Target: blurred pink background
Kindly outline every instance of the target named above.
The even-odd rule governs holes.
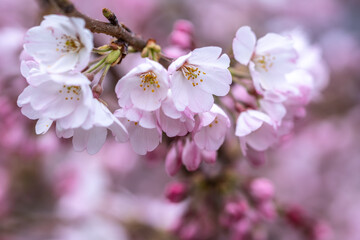
[[[322,94],[308,108],[307,116],[296,123],[294,134],[268,153],[269,159],[265,165],[254,169],[247,163],[239,159],[239,173],[254,176],[265,176],[274,182],[278,201],[301,206],[306,212],[319,219],[323,219],[330,226],[332,233],[328,239],[355,240],[360,239],[360,152],[360,40],[360,2],[356,0],[226,0],[222,1],[208,0],[191,1],[187,0],[117,0],[87,1],[74,0],[74,4],[80,11],[93,18],[105,20],[100,11],[106,6],[115,13],[120,21],[145,39],[154,37],[162,47],[169,46],[173,24],[180,19],[190,20],[194,26],[194,43],[196,47],[213,45],[222,47],[224,51],[230,53],[232,40],[237,29],[244,25],[250,25],[259,37],[269,32],[285,32],[295,29],[306,33],[311,43],[317,46],[326,63],[325,78],[330,77]],[[167,176],[164,167],[164,160],[167,149],[163,145],[144,157],[137,156],[128,145],[108,141],[101,151],[93,156],[73,151],[70,141],[57,138],[53,131],[45,135],[35,136],[34,122],[24,117],[16,105],[16,98],[26,85],[25,79],[21,76],[19,68],[23,37],[27,29],[38,24],[43,13],[39,5],[46,1],[2,0],[0,11],[0,136],[0,239],[8,240],[27,239],[85,240],[92,239],[142,239],[137,236],[137,231],[167,231],[174,227],[187,203],[172,204],[164,196],[165,185],[174,180]],[[276,222],[269,225],[271,239],[286,240],[303,238],[289,227],[282,227],[284,223]],[[136,57],[128,56],[113,77],[121,76],[137,63]],[[96,34],[96,45],[107,42],[111,37]],[[115,102],[113,89],[110,85],[107,89],[109,102]]]

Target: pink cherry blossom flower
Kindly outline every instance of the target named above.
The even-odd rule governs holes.
[[[168,71],[170,79],[170,85],[172,92],[175,105],[179,111],[184,111],[187,106],[191,111],[196,113],[210,110],[214,102],[213,95],[220,96],[224,96],[228,93],[232,79],[231,75],[228,69],[230,61],[228,56],[224,54],[220,56],[221,52],[221,48],[217,47],[206,47],[202,48],[198,48],[188,54],[177,59],[170,65]]]
[[[39,26],[31,28],[26,34],[24,48],[28,54],[34,58],[38,62],[46,67],[47,71],[56,73],[69,71],[70,70],[81,70],[86,67],[89,61],[91,52],[93,48],[93,37],[90,31],[85,28],[85,21],[80,18],[69,17],[56,15],[49,15],[44,17],[44,19]]]
[[[236,136],[240,137],[240,142],[242,149],[244,155],[246,155],[247,144],[252,148],[257,151],[263,151],[267,149],[276,142],[277,138],[276,132],[274,128],[274,124],[270,117],[264,113],[259,111],[250,109],[240,114],[237,120],[235,134]]]
[[[285,78],[285,74],[290,72],[295,69],[296,65],[297,52],[295,50],[291,38],[272,33],[270,33],[261,38],[257,41],[255,36],[250,27],[246,26],[237,29],[236,36],[233,41],[234,58],[240,63],[249,66],[249,69],[254,82],[255,87],[267,90],[280,90],[284,88],[286,89]]]
[[[173,100],[172,95],[170,89],[167,98],[162,102],[162,106],[157,112],[157,118],[160,128],[166,133],[168,137],[183,136],[194,129],[195,123],[194,115],[189,109],[185,109],[185,111],[178,111],[175,106]]]
[[[74,128],[66,128],[64,122],[62,122],[63,118],[58,120],[56,126],[56,132],[58,137],[62,137],[67,138],[73,137],[72,141],[75,151],[82,151],[86,149],[89,154],[94,154],[98,152],[106,141],[108,129],[111,131],[117,141],[122,142],[128,141],[128,133],[125,127],[108,109],[104,104],[93,98],[92,101],[92,109],[90,113],[87,117],[85,121],[80,127]]]
[[[137,122],[141,127],[148,128],[156,128],[158,125],[155,111],[146,111],[140,110],[134,107],[130,107],[132,108],[123,108],[120,110],[118,110],[118,115],[120,111],[122,115],[122,117],[124,117],[128,120],[133,122]]]
[[[134,68],[130,72],[120,79],[116,86],[115,90],[119,99],[118,102],[121,107],[129,107],[133,106],[141,110],[148,111],[153,111],[157,109],[161,106],[161,103],[166,97],[168,89],[168,78],[166,70],[158,63],[154,61],[147,59],[146,63],[141,64]]]
[[[194,141],[199,148],[204,150],[213,151],[218,150],[224,141],[226,132],[230,126],[230,120],[223,110],[218,106],[215,103],[209,112],[199,113],[199,125],[193,137]]]
[[[133,121],[127,118],[126,117],[126,113],[123,109],[119,109],[113,114],[120,119],[123,124],[124,124],[129,134],[130,143],[133,149],[137,154],[144,155],[148,152],[152,151],[160,144],[161,140],[161,131],[157,125],[154,127],[149,126],[149,128],[141,126],[139,122]]]

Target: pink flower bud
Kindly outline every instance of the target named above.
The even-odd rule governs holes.
[[[180,48],[185,49],[191,49],[192,47],[192,36],[185,32],[179,31],[175,31],[171,33],[170,38],[170,43],[173,45],[179,46]]]
[[[182,148],[182,144],[179,140],[179,143],[171,147],[169,151],[166,156],[165,163],[165,167],[166,171],[169,176],[173,176],[177,173],[181,166],[181,160]]]
[[[272,220],[276,218],[277,216],[277,212],[274,203],[270,201],[265,201],[267,202],[263,202],[258,206],[258,210],[261,216],[268,220]]]
[[[236,222],[243,218],[245,216],[246,212],[248,209],[248,205],[246,201],[242,200],[235,202],[233,201],[226,203],[223,215],[222,216],[220,222],[225,226],[230,227]]]
[[[167,199],[174,203],[176,203],[180,202],[186,198],[188,190],[186,185],[185,183],[177,182],[173,182],[175,183],[170,183],[167,187],[165,193]]]
[[[330,238],[332,234],[331,228],[325,223],[323,222],[318,222],[313,226],[312,233],[312,239],[315,240],[321,240],[330,239]]]
[[[98,99],[101,95],[103,91],[103,89],[101,85],[97,84],[92,88],[92,90],[94,98]]]
[[[296,227],[296,226],[300,226],[304,225],[306,220],[305,219],[305,214],[301,208],[296,206],[293,206],[286,210],[286,217],[290,224],[291,224]]]
[[[194,28],[193,24],[189,21],[185,20],[179,20],[175,22],[174,26],[174,30],[185,32],[191,34],[193,33]]]
[[[250,184],[250,193],[253,198],[258,201],[263,202],[271,199],[274,195],[274,187],[271,181],[265,178],[256,178],[258,179],[254,179]]]

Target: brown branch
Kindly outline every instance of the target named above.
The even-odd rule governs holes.
[[[52,2],[58,10],[65,15],[72,17],[79,17],[84,19],[86,23],[86,27],[91,31],[95,33],[101,33],[109,35],[122,40],[128,43],[135,49],[141,51],[146,45],[146,41],[132,33],[129,32],[124,28],[120,25],[113,25],[113,24],[95,20],[79,12],[71,2],[67,0],[52,0]]]

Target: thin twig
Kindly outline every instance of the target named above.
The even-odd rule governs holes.
[[[96,33],[102,33],[122,40],[127,43],[134,49],[141,52],[141,50],[146,47],[147,41],[133,33],[127,28],[122,24],[108,23],[96,20],[89,17],[85,15],[77,10],[72,2],[68,0],[39,0],[41,6],[43,7],[49,5],[43,3],[52,3],[55,8],[61,13],[67,16],[72,17],[77,17],[85,19],[86,26],[91,32]],[[159,62],[166,67],[170,65],[171,61],[170,62],[168,58],[162,57]]]

